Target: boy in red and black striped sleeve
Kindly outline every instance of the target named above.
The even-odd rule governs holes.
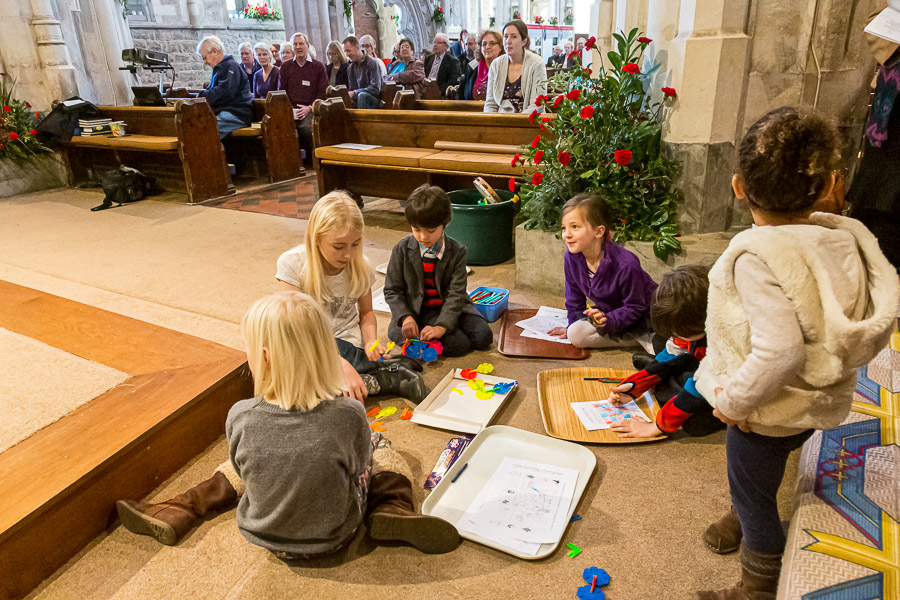
[[[695,389],[693,375],[706,353],[705,325],[708,288],[708,268],[696,265],[681,267],[664,276],[653,297],[650,312],[652,326],[655,332],[669,338],[665,348],[644,369],[627,378],[611,390],[610,400],[615,404],[625,403],[654,388],[659,399],[669,398],[657,414],[655,424],[627,420],[611,427],[623,437],[650,437],[683,429],[691,436],[703,436],[725,427],[712,414],[712,408],[703,396]]]
[[[484,350],[491,346],[493,336],[488,323],[469,298],[467,291],[466,249],[443,232],[451,220],[450,201],[445,191],[438,187],[425,184],[413,191],[407,202],[405,213],[413,234],[402,240],[393,248],[386,275],[384,296],[393,313],[387,334],[391,340],[398,343],[416,338],[426,341],[441,340],[444,356],[461,356],[473,350]]]

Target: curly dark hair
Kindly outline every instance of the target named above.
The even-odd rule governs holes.
[[[839,166],[840,160],[838,134],[832,125],[820,116],[790,107],[782,107],[770,111],[751,126],[740,143],[738,155],[738,172],[751,208],[771,213],[794,214],[810,210],[829,185],[831,175]]]
[[[674,335],[692,337],[704,333],[707,309],[709,267],[698,265],[689,265],[677,268],[665,275],[654,293],[650,310],[651,325],[655,332],[667,338]]]

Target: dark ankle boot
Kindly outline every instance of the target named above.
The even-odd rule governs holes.
[[[223,473],[217,471],[214,476],[183,493],[167,501],[158,504],[138,503],[128,500],[118,500],[116,506],[119,518],[123,526],[133,533],[150,536],[165,545],[174,545],[209,513],[230,508],[237,501],[237,493]]]
[[[718,521],[707,528],[703,535],[703,539],[707,546],[714,552],[718,554],[727,554],[736,551],[741,547],[742,533],[740,522],[732,507],[732,509]]]
[[[385,366],[380,366],[369,373],[378,381],[381,394],[393,394],[407,399],[416,404],[420,403],[428,394],[428,390],[425,385],[423,376],[396,363]]]
[[[734,587],[721,589],[717,591],[706,591],[698,592],[697,596],[699,600],[775,600],[782,563],[782,554],[772,555],[757,553],[742,545],[741,550],[741,579]]]
[[[418,361],[406,355],[398,355],[393,357],[384,359],[381,363],[386,366],[397,364],[415,372],[423,372],[423,365]]]
[[[448,522],[437,517],[422,515],[414,510],[412,488],[410,481],[401,474],[390,472],[382,472],[373,476],[369,484],[368,497],[368,516],[366,522],[368,533],[372,539],[380,541],[403,541],[425,553],[436,554],[451,552],[459,545],[460,539],[456,528]]]
[[[655,356],[645,352],[639,352],[632,355],[632,363],[635,369],[639,371],[644,370],[646,366],[655,360]]]

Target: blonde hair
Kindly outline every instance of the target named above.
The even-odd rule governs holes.
[[[243,316],[241,326],[249,364],[254,380],[254,394],[286,409],[295,408],[306,411],[340,394],[344,384],[344,378],[334,337],[323,310],[319,304],[309,296],[300,292],[282,291],[257,300]]]
[[[305,240],[306,262],[300,277],[301,289],[321,303],[332,298],[326,289],[324,259],[318,249],[323,236],[330,232],[340,232],[352,230],[363,232],[364,222],[360,209],[352,198],[345,191],[333,191],[322,197],[314,206],[311,212]],[[364,256],[361,244],[353,254],[348,267],[350,274],[350,296],[358,298],[370,290],[373,273],[373,269]]]
[[[328,57],[328,53],[333,49],[337,51],[341,65],[342,64],[348,63],[348,59],[346,55],[342,45],[335,41],[331,41],[328,45],[326,49],[326,58],[329,64],[331,64],[330,58]]]

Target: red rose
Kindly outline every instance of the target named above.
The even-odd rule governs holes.
[[[668,87],[664,87],[660,89],[664,94],[665,96],[675,98],[673,97],[677,97],[676,91],[674,88]]]
[[[541,161],[544,155],[544,151],[539,150],[535,153],[534,160],[534,164],[539,164]]]
[[[559,162],[564,166],[568,166],[571,160],[571,155],[567,152],[563,152],[559,153],[558,158]]]
[[[594,113],[594,106],[585,106],[580,110],[580,115],[582,119],[588,119],[592,117]]]
[[[576,57],[580,56],[579,55],[578,51],[571,51],[573,52],[569,53],[568,58],[570,61],[574,61]]]
[[[541,135],[537,135],[534,139],[531,145],[532,148],[536,148],[539,144],[541,139]]]
[[[566,98],[570,100],[577,100],[581,94],[581,90],[577,89],[572,89],[574,90],[570,90],[566,95]]]
[[[617,150],[614,154],[614,158],[617,163],[622,166],[626,166],[631,162],[633,155],[631,151],[626,149]]]
[[[516,167],[518,162],[521,158],[521,154],[517,153],[516,153],[513,158],[511,162],[511,167]]]
[[[596,42],[596,38],[592,35],[586,42],[584,46],[584,49],[589,50],[591,50],[594,46]]]
[[[640,72],[638,65],[634,63],[627,63],[622,67],[622,71],[634,75],[639,74]]]
[[[560,94],[555,99],[553,104],[553,108],[556,109],[562,101],[564,99],[564,95]]]
[[[592,75],[592,71],[590,68],[587,68],[583,69],[583,74],[588,77],[589,77]]]
[[[18,134],[15,132],[10,132],[9,134],[9,138],[10,140],[14,140],[18,139]]]
[[[34,115],[35,117],[40,118],[40,116],[39,112],[35,112]]]
[[[638,38],[638,42],[642,43],[643,44],[648,44],[652,42],[653,40],[649,38],[643,36]]]
[[[529,121],[532,125],[533,124],[535,119],[539,114],[538,110],[536,109],[530,113],[529,117]]]
[[[543,177],[542,173],[538,171],[539,172],[535,172],[532,176],[532,184],[536,186],[541,184]]]
[[[31,136],[36,136],[38,132],[34,129],[33,129],[29,132]]]
[[[10,106],[4,104],[3,109],[6,112],[10,112],[11,110]]]
[[[510,177],[508,184],[508,188],[511,193],[515,193],[515,187],[516,183],[514,178]]]
[[[535,103],[537,106],[541,106],[544,102],[548,100],[548,96],[541,94],[535,99]]]

